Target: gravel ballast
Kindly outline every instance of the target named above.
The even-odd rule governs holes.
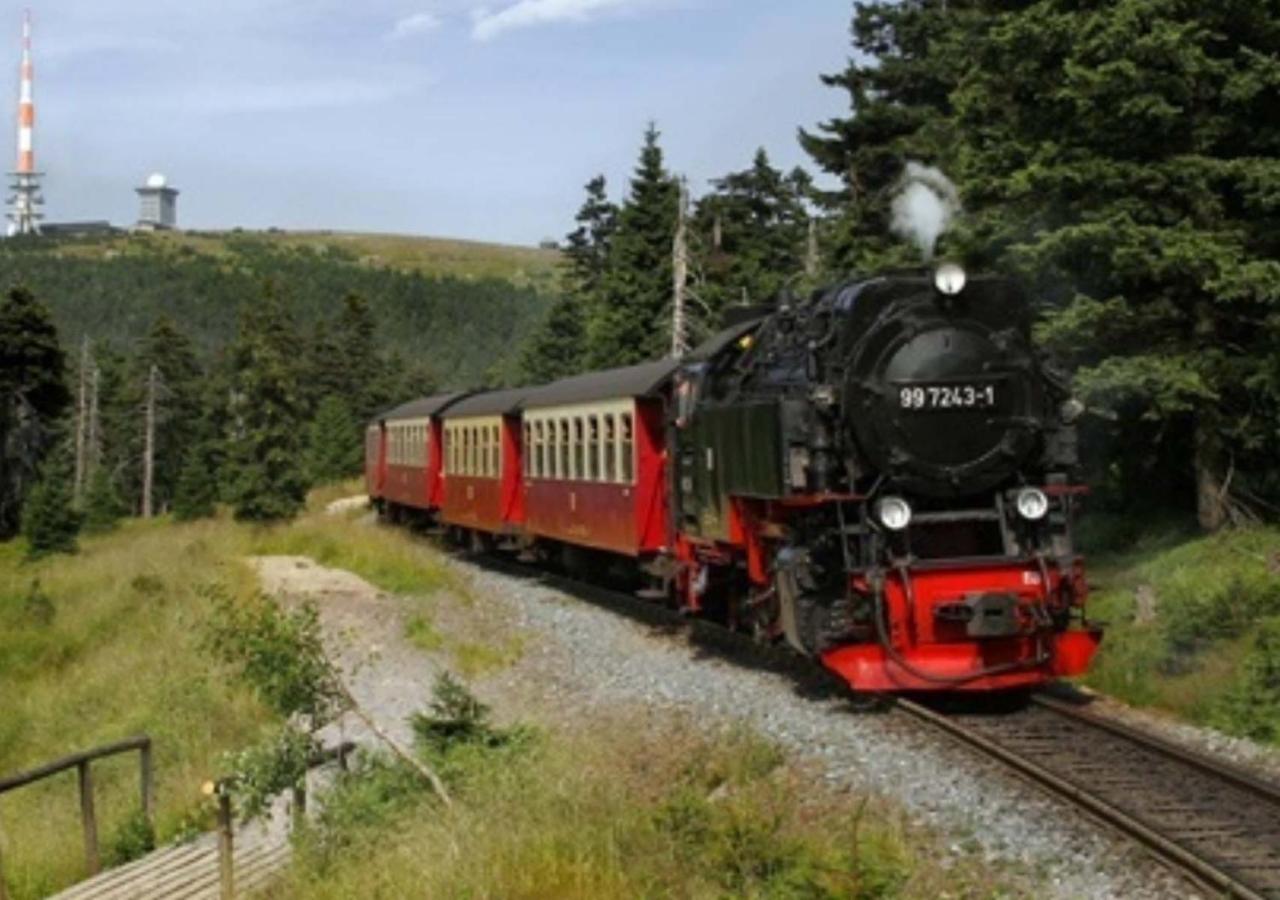
[[[709,720],[743,723],[774,739],[792,753],[816,765],[832,787],[881,795],[901,805],[912,819],[941,835],[954,855],[977,853],[994,866],[1012,870],[1031,896],[1073,898],[1160,898],[1197,896],[1191,887],[1140,849],[1014,777],[999,765],[979,758],[928,729],[895,716],[858,712],[848,700],[806,696],[795,678],[727,661],[687,640],[532,581],[453,560],[448,564],[470,581],[476,601],[494,605],[489,614],[529,636],[524,654],[516,664],[477,686],[496,703],[551,705],[570,717],[588,714],[591,710],[637,704]]]

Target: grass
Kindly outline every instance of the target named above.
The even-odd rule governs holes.
[[[208,608],[200,587],[215,581],[240,594],[256,589],[252,574],[239,561],[248,545],[246,530],[224,519],[177,526],[166,520],[128,522],[112,534],[82,539],[80,554],[27,564],[19,541],[0,545],[0,774],[21,771],[65,754],[143,732],[154,738],[158,835],[162,841],[187,830],[208,813],[198,788],[205,779],[218,775],[222,753],[252,742],[272,717],[248,692],[230,683],[199,645]],[[9,794],[0,799],[0,836],[8,885],[15,900],[44,895],[81,877],[83,860],[74,771]],[[104,845],[138,843],[130,828],[138,792],[137,755],[94,764],[98,820]]]
[[[1090,558],[1090,579],[1099,586],[1090,597],[1090,616],[1108,622],[1107,634],[1086,684],[1135,705],[1155,707],[1192,722],[1215,725],[1237,733],[1253,733],[1256,729],[1230,712],[1233,695],[1238,695],[1263,622],[1280,615],[1280,529],[1265,528],[1231,531],[1207,537],[1191,535],[1176,526],[1152,530],[1117,551],[1094,553]]]
[[[265,529],[255,533],[251,551],[258,555],[281,555],[308,556],[325,566],[351,571],[385,591],[399,595],[422,596],[444,589],[461,589],[459,580],[443,566],[434,552],[410,539],[407,535],[382,529],[354,527],[341,517],[311,515],[289,526]]]
[[[559,900],[635,897],[721,898],[726,897],[974,897],[999,895],[999,886],[975,863],[946,865],[926,837],[911,831],[894,811],[866,797],[831,796],[786,763],[778,748],[743,730],[711,732],[688,721],[638,720],[619,713],[574,731],[551,734],[520,732],[514,740],[473,743],[431,753],[429,759],[448,779],[455,804],[443,810],[399,769],[378,763],[340,785],[317,826],[303,837],[292,870],[270,896],[318,900],[330,898],[555,898]]]
[[[515,664],[524,653],[524,642],[517,636],[511,636],[500,640],[497,644],[463,641],[451,645],[449,649],[454,665],[464,677],[475,678],[507,668]]]
[[[362,265],[417,271],[427,275],[475,280],[494,278],[509,281],[518,286],[529,286],[552,291],[558,287],[561,255],[558,250],[421,236],[329,231],[269,231],[203,232],[178,231],[110,237],[68,243],[60,252],[81,256],[128,253],[146,247],[167,247],[179,251],[192,251],[216,257],[231,257],[228,239],[257,241],[278,247],[304,248],[323,253],[334,252],[351,256]]]

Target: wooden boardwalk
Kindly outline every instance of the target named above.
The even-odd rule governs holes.
[[[194,900],[218,900],[220,895],[217,835],[210,833],[187,844],[162,848],[136,861],[104,872],[55,895],[57,900]],[[237,830],[234,849],[235,897],[249,896],[263,887],[290,862],[291,848],[282,829],[265,827],[256,824]]]

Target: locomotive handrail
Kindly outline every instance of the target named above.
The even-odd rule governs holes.
[[[101,868],[92,778],[90,766],[96,760],[138,750],[140,757],[140,796],[141,808],[148,825],[153,825],[154,813],[154,772],[152,762],[152,738],[148,735],[139,735],[65,756],[36,768],[0,779],[0,795],[54,776],[73,768],[77,770],[82,824],[84,836],[86,867],[90,875],[97,874]],[[0,859],[0,900],[6,900],[8,895],[3,876],[3,863]]]

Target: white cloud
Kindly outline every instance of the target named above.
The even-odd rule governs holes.
[[[585,21],[598,13],[636,5],[636,0],[521,0],[495,12],[482,8],[473,13],[473,37],[482,41],[491,40],[506,31],[566,21],[579,22]]]
[[[433,13],[427,12],[417,12],[398,19],[387,37],[391,40],[401,40],[427,33],[436,29],[441,25],[441,19]]]

